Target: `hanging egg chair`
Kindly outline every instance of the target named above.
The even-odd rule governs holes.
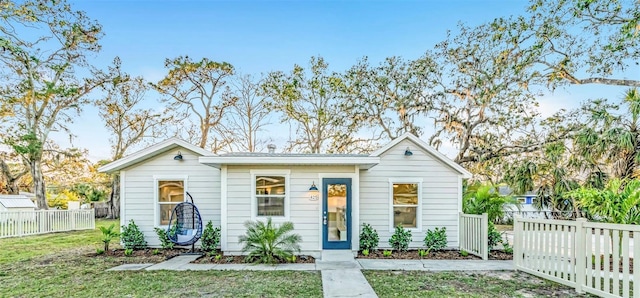
[[[192,252],[194,249],[194,245],[202,237],[203,226],[201,217],[197,207],[193,203],[193,198],[187,191],[186,195],[190,198],[191,202],[182,202],[175,206],[171,214],[167,232],[168,239],[175,244],[179,246],[185,246],[192,245]]]

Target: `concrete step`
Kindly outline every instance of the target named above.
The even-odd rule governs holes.
[[[355,256],[353,251],[349,250],[323,250],[321,260],[324,262],[336,262],[353,261]]]

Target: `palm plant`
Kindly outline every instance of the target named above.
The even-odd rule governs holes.
[[[114,230],[116,224],[112,224],[107,228],[103,226],[99,226],[100,231],[102,232],[102,241],[104,244],[104,251],[108,253],[109,249],[109,244],[113,239],[114,238],[119,236],[119,233]]]
[[[239,242],[244,245],[242,251],[248,253],[246,260],[256,263],[263,263],[272,264],[287,260],[296,252],[300,251],[299,243],[301,240],[301,235],[289,233],[294,230],[294,225],[290,222],[285,222],[278,226],[274,225],[270,216],[266,222],[260,221],[247,221],[245,224],[246,234],[239,237]]]
[[[504,218],[504,210],[506,206],[511,204],[516,206],[519,208],[520,205],[517,199],[510,196],[501,196],[496,187],[490,184],[478,184],[478,183],[469,187],[463,197],[463,212],[469,214],[478,214],[487,213],[488,219],[491,222],[496,222]]]

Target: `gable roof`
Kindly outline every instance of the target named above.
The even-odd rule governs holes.
[[[242,153],[240,154],[229,154],[213,156],[206,156],[198,158],[200,163],[214,167],[219,168],[223,165],[358,165],[362,169],[368,169],[374,166],[380,162],[379,158],[366,155],[340,154],[298,154],[276,153]]]
[[[36,206],[28,197],[21,195],[0,195],[0,205],[4,206],[6,208],[36,208]]]
[[[136,152],[98,168],[98,172],[104,172],[108,173],[115,172],[155,156],[172,149],[179,147],[181,147],[194,152],[202,156],[213,155],[213,153],[184,141],[175,137],[174,137]]]
[[[393,140],[389,143],[382,147],[372,152],[370,156],[374,157],[378,157],[404,140],[409,140],[417,145],[424,150],[430,154],[437,160],[448,166],[456,171],[462,175],[463,175],[463,178],[471,178],[472,174],[461,166],[441,153],[431,146],[414,135],[408,132]]]

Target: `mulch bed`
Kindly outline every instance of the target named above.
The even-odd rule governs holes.
[[[133,250],[131,255],[127,256],[125,254],[125,249],[113,249],[101,254],[94,252],[87,254],[87,256],[92,257],[107,257],[120,259],[124,263],[158,263],[162,262],[189,251],[188,249],[162,249],[146,248],[148,249],[137,250]]]
[[[224,254],[219,252],[218,254],[213,254],[205,255],[191,263],[206,264],[251,264],[251,262],[245,262],[245,256],[241,256],[233,255],[225,256]],[[295,262],[290,262],[284,261],[280,263],[296,263],[300,264],[309,263],[315,263],[315,258],[310,256],[302,255],[297,255]],[[216,259],[216,255],[220,254],[220,258]]]
[[[480,257],[469,254],[466,256],[461,255],[459,250],[443,250],[430,252],[427,256],[422,257],[418,255],[418,250],[411,250],[404,252],[398,252],[394,251],[391,256],[384,256],[382,250],[370,252],[369,256],[364,256],[360,251],[357,257],[364,259],[408,259],[415,260],[424,259],[447,260],[458,260],[481,259]],[[489,260],[512,260],[513,258],[512,254],[508,254],[502,251],[494,250],[489,253]]]

